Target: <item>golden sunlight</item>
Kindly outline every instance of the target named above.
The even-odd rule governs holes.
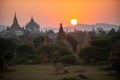
[[[75,19],[71,19],[71,21],[70,21],[72,25],[76,25],[77,24],[77,20]]]

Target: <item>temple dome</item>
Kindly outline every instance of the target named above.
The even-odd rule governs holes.
[[[34,21],[33,17],[31,17],[30,23],[29,21],[27,25],[25,25],[25,29],[31,32],[32,33],[38,33],[39,31],[40,26]]]

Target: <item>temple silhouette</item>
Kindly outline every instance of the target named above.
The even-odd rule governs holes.
[[[44,45],[45,45],[53,43],[62,43],[71,51],[76,51],[74,52],[79,53],[81,48],[86,47],[84,46],[89,46],[89,41],[93,38],[95,38],[93,37],[99,35],[97,34],[95,29],[93,25],[92,28],[92,30],[90,31],[83,31],[75,29],[74,30],[73,32],[68,32],[68,31],[67,29],[65,33],[64,28],[62,24],[63,23],[60,23],[59,28],[59,29],[58,33],[56,33],[52,30],[47,30],[46,28],[46,32],[44,32],[40,31],[40,25],[36,23],[33,17],[33,15],[31,18],[29,22],[23,27],[20,26],[18,21],[16,13],[15,12],[12,25],[7,27],[7,29],[1,32],[0,33],[0,37],[5,38],[13,38],[17,40],[19,42],[26,43],[30,45],[34,44],[33,43],[33,38],[36,37],[43,36],[44,38],[44,43],[43,41]],[[103,33],[105,31],[101,28],[99,28],[99,31]],[[77,45],[73,45],[73,42],[72,44],[71,40],[75,40],[76,42],[75,44]],[[75,47],[73,49],[73,46],[77,46]],[[120,32],[120,28],[119,26],[119,30]],[[67,39],[70,38],[72,39]]]
[[[5,37],[13,38],[14,37],[21,36],[27,33],[32,34],[39,33],[40,31],[40,27],[34,20],[32,16],[30,22],[27,22],[29,23],[24,26],[26,27],[21,27],[18,22],[17,17],[15,12],[13,22],[11,26],[8,26],[6,30],[5,30],[0,34],[3,35]]]

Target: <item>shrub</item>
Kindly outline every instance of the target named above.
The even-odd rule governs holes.
[[[66,55],[61,58],[61,62],[65,63],[66,64],[79,64],[80,63],[80,59],[79,56],[78,56],[75,54],[68,54],[70,55]]]
[[[16,56],[13,57],[12,62],[12,63],[17,64],[40,64],[41,63],[41,59],[40,56],[39,56],[35,54],[28,54],[30,55],[21,56],[21,57],[16,55]]]

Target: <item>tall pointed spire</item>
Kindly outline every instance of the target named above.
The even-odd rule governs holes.
[[[65,37],[65,33],[62,26],[62,23],[60,23],[60,26],[59,31],[57,37],[59,39],[64,39]]]
[[[16,13],[15,11],[15,15],[16,17]]]
[[[15,11],[14,17],[13,24],[18,24],[17,17],[16,18],[16,13]]]
[[[17,29],[21,29],[20,24],[19,26],[18,21],[16,15],[16,11],[14,14],[13,24],[12,24],[10,29],[16,31]]]
[[[60,27],[59,32],[64,32],[62,25],[62,23],[60,23]]]
[[[95,32],[94,25],[92,31]]]
[[[34,22],[33,16],[32,14],[30,22]]]
[[[62,27],[62,23],[60,23],[60,27]]]

